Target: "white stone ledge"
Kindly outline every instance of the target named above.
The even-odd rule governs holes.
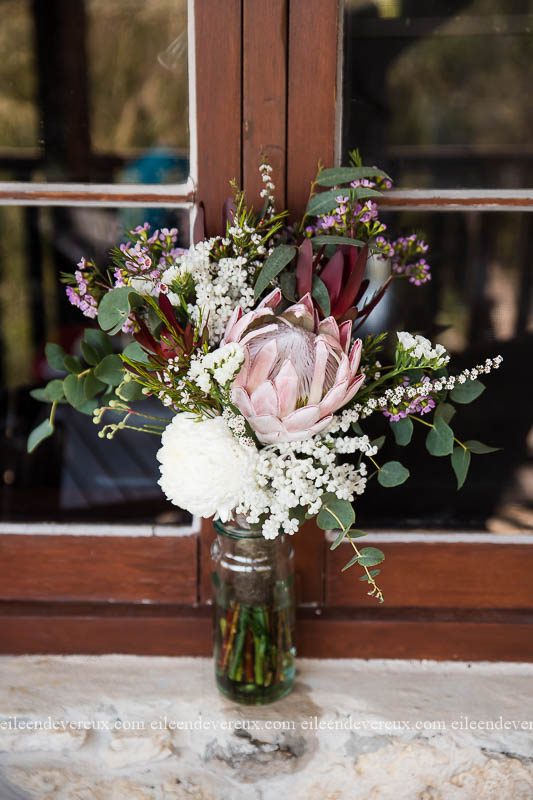
[[[295,692],[275,705],[260,707],[238,706],[221,697],[214,688],[210,659],[115,656],[89,657],[40,657],[0,657],[0,800],[35,797],[41,800],[186,800],[278,800],[285,797],[328,800],[529,800],[533,797],[533,664],[360,660],[300,660]],[[27,731],[20,726],[40,722],[42,730]]]

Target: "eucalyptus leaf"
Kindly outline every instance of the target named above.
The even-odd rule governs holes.
[[[376,566],[384,561],[384,553],[376,547],[365,547],[360,550],[360,555],[358,562],[361,566],[370,567]]]
[[[63,380],[57,379],[53,379],[44,388],[45,393],[49,402],[59,402],[64,400],[65,396],[63,382]]]
[[[320,307],[322,314],[327,318],[330,314],[331,308],[329,292],[325,284],[317,275],[313,275],[312,288],[312,296],[316,301]]]
[[[84,359],[89,365],[94,366],[98,364],[102,357],[98,351],[98,350],[88,343],[82,340],[81,345],[81,351]]]
[[[324,530],[349,529],[355,520],[355,513],[351,504],[349,501],[340,499],[334,496],[328,496],[324,502],[316,520],[318,527]]]
[[[75,409],[79,412],[91,416],[96,408],[99,406],[98,399],[89,399]]]
[[[142,386],[134,380],[129,380],[131,381],[123,382],[117,387],[116,392],[121,399],[127,402],[137,402],[143,399]]]
[[[113,352],[113,346],[111,338],[105,333],[103,331],[96,328],[89,328],[85,330],[84,336],[84,340],[88,345],[99,353],[99,360],[100,360],[107,355]]]
[[[369,572],[370,578],[375,578],[382,571],[379,569],[370,569]],[[366,573],[359,577],[359,581],[365,582],[369,582],[369,577]]]
[[[454,416],[456,412],[456,410],[452,404],[443,402],[436,407],[434,414],[435,417],[439,416],[443,418],[446,423],[450,422]]]
[[[450,455],[453,451],[454,439],[453,431],[445,421],[441,415],[434,418],[433,425],[426,438],[426,447],[429,453],[434,456],[439,457]]]
[[[397,444],[401,446],[407,446],[411,441],[414,428],[412,420],[408,417],[407,417],[394,422],[390,422],[390,426]]]
[[[398,461],[389,461],[382,465],[378,472],[378,481],[380,485],[386,488],[390,488],[398,486],[404,483],[409,477],[410,473],[408,469]]]
[[[254,292],[255,298],[258,299],[271,283],[293,259],[297,250],[295,246],[291,245],[282,244],[277,246],[264,263],[256,282]]]
[[[92,369],[85,377],[84,386],[84,390],[86,399],[89,400],[102,391],[106,389],[106,383],[103,382],[96,377]]]
[[[78,374],[84,370],[84,366],[80,358],[76,356],[69,355],[65,355],[64,360],[64,366],[67,371],[71,373]]]
[[[477,454],[487,454],[499,451],[503,448],[494,447],[486,445],[480,441],[474,440],[469,440],[464,443],[472,453]]]
[[[386,437],[387,436],[383,435],[371,441],[371,443],[372,447],[376,447],[378,451],[381,449],[384,444],[386,440]]]
[[[44,387],[40,387],[32,390],[29,393],[32,398],[40,402],[50,403],[48,398]]]
[[[78,410],[87,400],[84,386],[85,382],[85,377],[81,377],[81,378],[74,374],[69,374],[63,382],[65,396],[69,404]]]
[[[358,563],[359,557],[357,554],[350,558],[350,560],[342,567],[341,572],[345,571],[357,563]]]
[[[128,344],[123,351],[122,355],[126,356],[130,360],[143,363],[149,363],[149,358],[146,352],[139,343],[134,341]]]
[[[51,436],[54,431],[54,427],[49,419],[46,419],[30,432],[27,442],[27,452],[32,453],[42,441]]]
[[[58,371],[65,371],[64,363],[65,351],[61,346],[55,343],[47,343],[45,347],[45,356],[50,367]]]
[[[486,387],[480,380],[468,381],[462,384],[457,383],[450,393],[450,397],[454,402],[462,404],[467,404],[478,398],[484,391]]]
[[[120,287],[110,291],[104,295],[100,303],[98,311],[98,320],[100,327],[111,335],[118,333],[128,318],[131,308],[139,303],[142,299],[129,287]]]
[[[375,167],[365,167],[336,167],[324,169],[318,175],[316,181],[320,186],[339,186],[355,180],[364,179],[369,179],[377,177],[390,180],[390,177],[383,171]]]
[[[466,479],[471,460],[471,455],[469,451],[460,446],[454,448],[451,458],[452,467],[454,471],[457,481],[457,490],[461,489]]]
[[[94,375],[101,381],[110,386],[118,386],[122,381],[124,377],[124,366],[122,361],[118,355],[114,354],[111,354],[106,356],[94,370]]]

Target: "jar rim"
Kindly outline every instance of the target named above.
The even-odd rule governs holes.
[[[265,538],[260,530],[256,530],[249,528],[241,528],[238,524],[229,522],[230,523],[223,523],[219,520],[215,520],[213,524],[216,532],[234,539],[263,539]]]

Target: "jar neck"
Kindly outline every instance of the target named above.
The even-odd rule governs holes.
[[[245,539],[266,541],[263,536],[260,530],[251,528],[243,517],[239,515],[236,519],[223,523],[219,520],[214,521],[214,527],[217,534],[231,538],[240,540]]]

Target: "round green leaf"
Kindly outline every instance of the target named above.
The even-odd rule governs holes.
[[[383,552],[377,548],[373,547],[366,547],[361,549],[359,558],[358,563],[362,566],[370,567],[375,566],[383,562],[384,558]]]
[[[121,399],[127,402],[135,402],[143,399],[142,386],[133,380],[121,383],[117,388],[116,393]]]
[[[60,345],[53,343],[47,343],[45,347],[45,353],[47,361],[51,368],[60,371],[64,371],[64,363],[65,351]]]
[[[346,500],[342,500],[330,495],[323,502],[322,508],[317,517],[317,526],[323,530],[349,529],[355,520],[355,513],[350,502]]]
[[[149,360],[146,352],[141,346],[138,342],[135,341],[128,344],[123,351],[122,355],[126,356],[130,360],[144,363],[148,363]]]
[[[378,473],[378,481],[383,487],[390,488],[403,484],[410,475],[409,470],[397,461],[390,461],[383,464]]]
[[[84,359],[89,365],[94,366],[99,363],[102,357],[96,349],[91,345],[84,341],[81,341],[81,351]]]
[[[396,443],[401,446],[405,446],[409,444],[412,438],[414,428],[412,420],[408,417],[407,417],[395,422],[390,422],[390,426],[394,435]]]
[[[98,352],[100,360],[107,355],[113,352],[113,344],[111,338],[105,333],[103,331],[96,328],[89,328],[85,330],[84,337],[84,341],[92,348]]]
[[[69,355],[65,355],[64,360],[64,365],[65,369],[71,373],[78,374],[84,370],[84,366],[80,358],[76,356]]]
[[[119,287],[108,292],[101,300],[98,311],[98,321],[102,329],[113,335],[120,331],[130,313],[132,300],[137,296],[130,287]]]
[[[27,452],[32,453],[42,441],[52,435],[54,431],[54,427],[50,420],[46,419],[35,428],[29,435],[27,443]]]
[[[463,384],[456,384],[450,394],[450,398],[455,402],[462,404],[467,404],[478,398],[484,391],[486,387],[482,382],[478,380],[467,381]]]
[[[68,403],[77,409],[83,405],[87,400],[84,387],[85,381],[85,377],[80,378],[74,374],[69,374],[63,382],[64,393]]]
[[[443,418],[446,423],[449,423],[454,416],[456,412],[456,410],[453,405],[445,402],[441,402],[435,410],[435,417],[439,416]]]
[[[451,458],[452,467],[457,479],[457,489],[459,490],[464,485],[470,464],[471,459],[471,455],[469,451],[460,446],[454,448]]]
[[[45,391],[46,395],[49,402],[58,402],[62,401],[65,397],[63,384],[63,380],[55,379],[46,384]]]
[[[99,380],[95,375],[92,369],[85,377],[84,388],[86,400],[90,400],[97,394],[105,389],[107,384]]]
[[[453,451],[454,438],[453,431],[441,416],[435,417],[433,426],[426,438],[426,448],[431,455],[439,457],[450,455]]]
[[[101,361],[94,370],[94,375],[101,381],[111,386],[118,386],[122,381],[124,377],[124,366],[122,361],[118,355],[110,354]]]

